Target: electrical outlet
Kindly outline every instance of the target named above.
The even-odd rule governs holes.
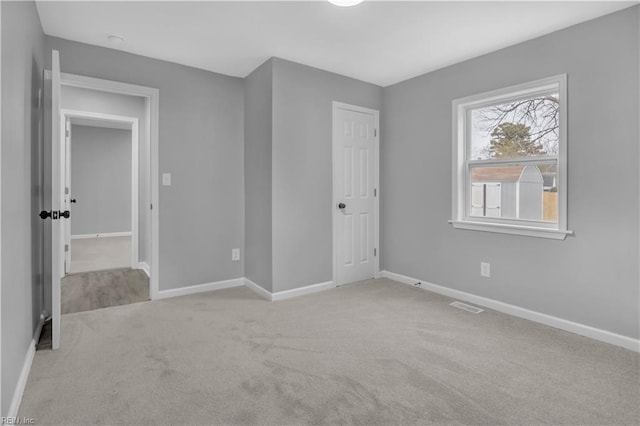
[[[490,278],[491,273],[490,268],[490,263],[482,262],[481,261],[481,266],[480,275],[483,277]]]
[[[239,261],[240,259],[240,249],[238,248],[234,248],[236,249],[232,249],[232,261]]]

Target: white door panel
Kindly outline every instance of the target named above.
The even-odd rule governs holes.
[[[64,179],[62,167],[65,153],[62,148],[60,112],[60,105],[61,85],[59,51],[53,50],[52,55],[52,133],[51,138],[52,148],[52,191],[51,210],[56,213],[52,219],[51,234],[52,247],[51,252],[52,278],[52,349],[59,349],[60,339],[60,319],[61,314],[60,281],[64,269],[62,253],[64,252],[63,241],[64,241],[63,228],[64,219],[58,217],[57,211],[63,210],[64,191],[62,185]]]
[[[374,159],[377,134],[375,134],[376,118],[374,114],[339,108],[334,108],[334,207],[338,213],[333,214],[337,229],[335,236],[337,240],[336,249],[337,285],[372,278],[375,274],[374,250],[375,234]],[[344,209],[338,206],[344,203]]]
[[[65,189],[63,197],[64,206],[64,210],[72,211],[70,202],[71,198],[71,124],[69,118],[61,117],[64,123],[65,136],[64,134],[65,162],[64,168],[65,174],[65,181],[64,185]],[[70,218],[63,221],[64,233],[64,245],[65,249],[64,254],[64,274],[66,274],[70,271],[71,235],[70,223],[71,215]]]

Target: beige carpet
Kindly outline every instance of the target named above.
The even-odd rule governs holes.
[[[37,352],[18,415],[35,418],[36,424],[249,424],[276,425],[323,424],[393,425],[398,424],[639,424],[639,358],[637,353],[492,311],[474,314],[448,306],[450,299],[382,278],[279,302],[266,302],[244,287],[151,302],[140,303],[63,316],[61,350]]]
[[[61,310],[62,314],[72,313],[119,305],[134,303],[149,300],[149,279],[143,271],[130,269],[113,270],[78,273],[65,276],[61,281]]]
[[[122,268],[127,268],[138,265],[131,265],[131,242],[132,238],[128,236],[122,237],[108,237],[92,238],[72,239],[70,243],[70,273],[104,270]]]

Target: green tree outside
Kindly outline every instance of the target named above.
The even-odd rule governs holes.
[[[490,158],[503,159],[544,155],[546,153],[542,145],[538,142],[531,140],[530,127],[520,123],[515,123],[505,122],[494,128],[491,134],[490,144],[488,148]]]

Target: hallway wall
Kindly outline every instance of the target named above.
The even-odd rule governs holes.
[[[71,205],[71,236],[94,234],[132,232],[131,213],[132,164],[131,166],[132,148],[131,130],[72,125],[71,138],[71,197],[77,201]]]

